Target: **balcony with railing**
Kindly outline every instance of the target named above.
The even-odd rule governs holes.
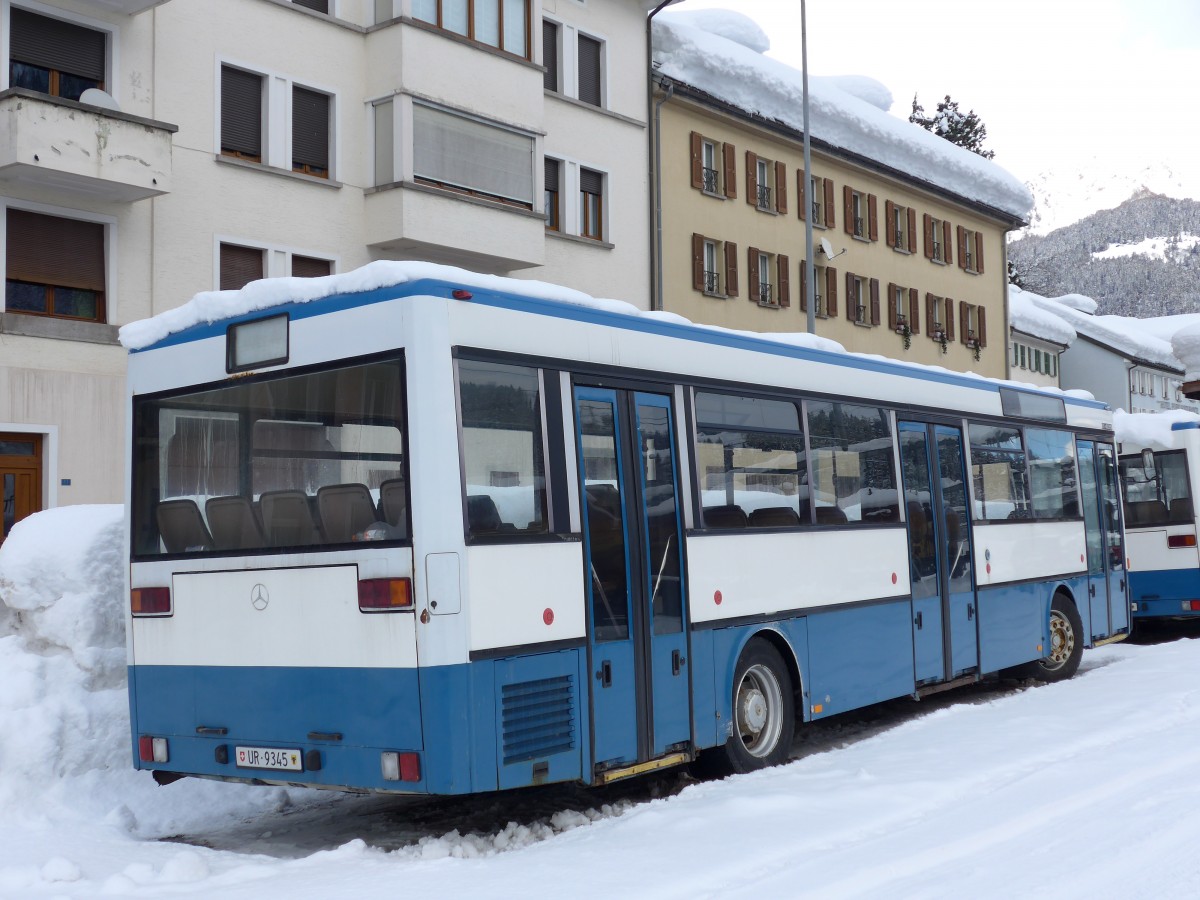
[[[768,210],[772,209],[772,191],[770,187],[766,185],[760,184],[757,187],[757,207],[762,210]]]
[[[720,294],[720,285],[719,272],[709,270],[705,270],[703,274],[704,278],[704,293],[716,295]]]
[[[760,306],[765,306],[774,307],[778,305],[778,301],[774,296],[773,287],[770,283],[764,282],[760,282],[758,286],[758,295],[757,299]]]
[[[173,137],[176,125],[128,114],[119,110],[56,97],[23,88],[11,88],[0,92],[0,181],[31,184],[67,195],[76,194],[109,202],[131,202],[167,193],[171,190]]]
[[[703,191],[707,193],[716,194],[720,192],[719,177],[718,170],[714,168],[702,167],[702,174]]]

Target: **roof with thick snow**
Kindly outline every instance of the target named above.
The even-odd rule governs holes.
[[[1009,324],[1014,329],[1031,336],[1063,345],[1068,346],[1075,340],[1077,333],[1074,327],[1062,317],[1041,308],[1035,304],[1033,299],[1037,295],[1012,285],[1009,286]]]
[[[830,148],[862,158],[1024,223],[1034,203],[1027,187],[999,165],[889,113],[893,98],[887,88],[868,77],[816,77],[809,75],[810,137]],[[778,122],[799,133],[803,127],[803,78],[800,70],[764,55],[770,40],[754,22],[742,14],[723,10],[690,11],[666,12],[656,18],[653,27],[653,59],[660,74],[697,89],[754,116]]]

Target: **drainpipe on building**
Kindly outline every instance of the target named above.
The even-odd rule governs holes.
[[[1012,380],[1012,345],[1010,311],[1008,271],[1007,238],[1009,232],[1005,231],[1002,236],[1002,264],[1000,273],[1002,284],[1003,309],[1006,342],[1004,350],[1005,356],[1005,380]],[[1057,386],[1061,388],[1061,369],[1056,367],[1056,374]]]
[[[654,98],[655,83],[653,75],[652,28],[654,19],[665,7],[678,0],[662,0],[648,15],[646,25],[646,67],[648,84],[647,91],[647,113],[654,130],[654,139],[652,147],[648,149],[650,177],[654,190],[651,196],[651,215],[654,226],[651,230],[649,245],[651,264],[651,310],[663,310],[661,242],[661,196],[659,114],[662,104],[668,100],[673,92],[673,85],[668,86],[667,94],[656,104]]]

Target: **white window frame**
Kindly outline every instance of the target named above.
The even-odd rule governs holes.
[[[222,117],[221,102],[222,80],[221,71],[223,66],[239,69],[262,78],[264,83],[263,112],[261,143],[263,152],[261,162],[243,161],[248,166],[260,165],[302,177],[333,183],[340,180],[341,130],[338,126],[341,101],[339,93],[335,88],[312,81],[295,79],[253,63],[230,57],[219,57],[215,60],[214,79],[214,154],[221,159],[221,135]],[[292,136],[291,131],[293,86],[327,95],[329,99],[329,165],[327,179],[292,171]]]
[[[818,318],[828,318],[826,304],[827,278],[825,265],[813,265],[813,289],[814,315]]]
[[[539,21],[546,21],[558,26],[557,50],[559,70],[559,86],[558,95],[574,100],[594,109],[608,110],[610,95],[608,55],[610,40],[606,35],[591,29],[582,29],[555,16],[546,14],[544,6],[539,20],[535,3],[532,15]],[[600,43],[600,74],[601,104],[597,107],[579,100],[579,38],[582,35]],[[536,34],[537,52],[537,61],[544,66],[541,49],[540,31]]]
[[[964,228],[963,232],[964,236],[963,244],[965,257],[965,264],[964,268],[969,272],[977,272],[976,247],[976,237],[978,232],[974,230]]]
[[[944,245],[944,220],[931,215],[931,233],[933,244],[933,250],[932,261],[945,264],[947,261],[946,255],[947,249]]]
[[[114,76],[119,70],[119,28],[109,23],[34,0],[24,0],[14,3],[9,0],[0,0],[0,56],[0,90],[10,89],[10,40],[11,36],[10,17],[11,10],[14,6],[35,14],[64,21],[103,33],[107,36],[106,52],[105,92],[119,103],[121,98],[120,84]]]
[[[758,260],[758,270],[759,294],[755,299],[760,305],[775,307],[779,305],[778,286],[773,284],[771,277],[775,255],[764,251],[759,251]],[[762,287],[767,287],[767,300],[763,299]],[[775,294],[770,290],[775,287]]]
[[[861,276],[855,275],[853,297],[847,296],[847,303],[854,302],[854,324],[864,326],[871,326],[870,318],[869,299],[866,295],[865,287],[867,279]]]
[[[755,198],[755,208],[761,211],[774,211],[776,202],[774,194],[773,174],[774,168],[773,161],[758,157],[756,163],[755,180],[759,195]],[[764,203],[763,198],[763,193],[764,188],[769,192]]]
[[[893,224],[894,238],[893,249],[907,253],[909,244],[908,223],[908,215],[909,207],[900,205],[893,202],[893,213],[894,219]]]
[[[852,225],[852,236],[861,239],[869,239],[869,224],[867,220],[868,205],[866,194],[853,189],[851,193]]]
[[[722,252],[721,242],[708,238],[703,238],[703,245],[704,293],[711,296],[719,296],[723,295],[721,266]],[[713,289],[709,290],[709,275],[712,276]]]
[[[723,157],[720,143],[701,136],[701,172],[702,190],[707,194],[720,195],[723,187],[722,180]],[[709,190],[705,175],[706,171],[713,171],[712,181],[714,186]]]

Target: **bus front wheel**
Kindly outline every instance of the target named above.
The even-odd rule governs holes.
[[[1049,628],[1050,638],[1047,656],[1021,667],[1017,671],[1017,675],[1048,683],[1063,681],[1070,678],[1078,671],[1082,655],[1084,635],[1081,620],[1073,602],[1062,593],[1057,593],[1053,599],[1050,614]]]
[[[752,640],[744,649],[737,663],[732,696],[732,732],[724,746],[710,750],[709,768],[723,773],[744,773],[780,764],[788,758],[795,727],[795,712],[792,681],[789,671],[779,651],[765,640]]]

